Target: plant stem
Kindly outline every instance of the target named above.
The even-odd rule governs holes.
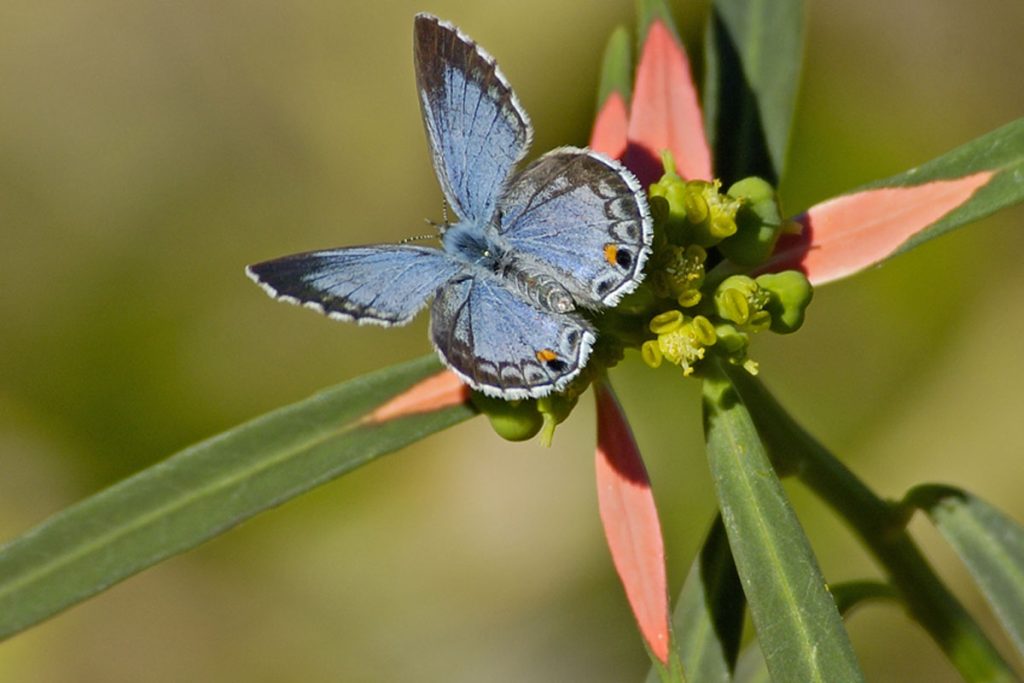
[[[927,631],[967,681],[1003,682],[1020,680],[958,600],[939,579],[905,528],[907,518],[894,506],[880,498],[813,437],[795,422],[760,382],[740,368],[729,366],[726,371],[747,407],[780,474],[794,474],[839,514],[853,529],[882,566],[912,615]]]

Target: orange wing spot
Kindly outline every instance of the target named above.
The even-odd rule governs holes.
[[[544,362],[555,360],[557,357],[556,353],[550,349],[542,349],[537,351],[535,355],[539,361]]]
[[[617,255],[619,250],[617,245],[613,244],[606,244],[604,247],[604,255],[606,260],[613,266],[617,264]]]

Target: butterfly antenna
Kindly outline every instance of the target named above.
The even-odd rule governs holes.
[[[439,238],[443,236],[450,226],[448,208],[448,203],[444,200],[442,208],[442,222],[438,223],[429,219],[425,219],[426,223],[432,226],[438,231],[437,235],[430,234],[418,235],[405,238],[398,243],[403,244],[414,241]]]
[[[438,235],[434,234],[422,234],[404,238],[399,241],[398,244],[405,244],[410,242],[434,239],[437,239]],[[438,226],[428,219],[426,219],[428,224],[438,227]]]

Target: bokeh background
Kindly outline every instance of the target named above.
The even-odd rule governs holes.
[[[441,197],[429,164],[414,88],[411,54],[412,15],[426,9],[456,22],[496,55],[535,122],[535,151],[587,141],[603,41],[618,22],[632,22],[632,2],[299,1],[5,0],[0,15],[0,527],[0,539],[10,539],[56,511],[210,434],[368,370],[428,353],[425,316],[404,330],[356,329],[269,300],[242,275],[244,264],[300,250],[404,238],[440,216]],[[250,681],[636,681],[647,661],[603,544],[593,487],[593,411],[586,400],[548,448],[499,441],[481,419],[457,427],[302,497],[0,645],[0,680],[21,682]],[[882,494],[895,498],[920,481],[954,481],[1024,520],[1022,382],[1024,212],[1016,208],[816,294],[806,327],[795,337],[756,340],[764,378],[796,416]],[[806,65],[783,199],[791,212],[872,179],[899,173],[1024,114],[1023,5],[1016,0],[958,1],[810,0]],[[632,357],[613,374],[649,464],[664,519],[673,587],[678,588],[715,508],[700,435],[697,387],[670,371],[650,372]],[[870,606],[850,620],[855,645],[871,681],[956,681],[956,676],[929,640],[894,606]],[[793,485],[794,500],[831,581],[877,574],[870,560],[821,504]],[[955,557],[920,520],[914,526],[942,574],[988,625],[992,620]],[[676,14],[689,45],[699,47],[707,3],[686,1]]]

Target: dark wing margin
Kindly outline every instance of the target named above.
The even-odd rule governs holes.
[[[441,250],[423,247],[400,245],[378,245],[301,253],[248,266],[245,272],[272,297],[279,300],[313,309],[334,319],[386,326],[405,325],[416,315],[440,286],[456,275],[464,267]]]
[[[482,225],[493,217],[502,188],[516,165],[524,157],[532,138],[532,128],[527,115],[495,61],[490,55],[456,27],[431,15],[422,13],[416,16],[414,26],[414,59],[419,98],[435,171],[447,199],[460,218]]]
[[[439,291],[432,306],[430,333],[431,339],[443,362],[472,387],[488,395],[508,400],[540,397],[563,390],[581,371],[587,361],[596,338],[595,330],[581,317],[572,313],[563,314],[541,311],[504,286],[499,280],[483,275],[454,280]]]

